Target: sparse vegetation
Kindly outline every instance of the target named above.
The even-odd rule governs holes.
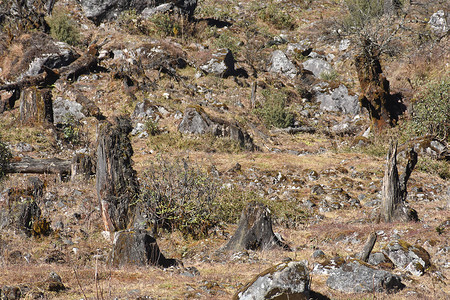
[[[443,140],[450,141],[450,79],[448,76],[442,79],[430,82],[426,85],[423,92],[418,95],[414,107],[414,113],[412,119],[412,127],[416,134],[421,135],[427,135],[429,134],[437,137]]]
[[[279,7],[278,3],[271,1],[268,5],[259,12],[259,17],[264,21],[270,23],[276,27],[274,28],[281,29],[286,29],[290,30],[294,28],[295,24],[294,19],[290,15],[290,14],[284,11]]]
[[[1,136],[0,137],[0,182],[4,179],[6,175],[6,171],[8,167],[8,165],[12,157],[11,151],[10,151],[8,146],[3,142]]]
[[[80,41],[80,34],[79,30],[75,21],[69,17],[71,15],[66,11],[56,11],[52,16],[48,18],[48,22],[50,27],[50,31],[53,38],[60,41],[64,42],[70,45],[76,46]]]
[[[267,89],[262,92],[265,99],[263,103],[258,106],[255,110],[255,112],[263,121],[267,127],[276,127],[283,128],[288,127],[292,125],[294,121],[294,115],[286,109],[287,103],[287,93],[282,90],[277,90]]]

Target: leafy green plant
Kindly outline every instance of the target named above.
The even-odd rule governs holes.
[[[8,165],[12,157],[12,155],[7,145],[1,140],[1,135],[0,138],[0,182],[6,177]]]
[[[286,107],[287,97],[287,92],[279,90],[273,90],[267,89],[262,92],[265,99],[264,103],[255,109],[255,113],[262,119],[266,126],[270,127],[272,126],[281,128],[285,128],[291,126],[294,121],[294,115],[287,111]]]
[[[53,38],[71,45],[77,45],[80,41],[80,33],[78,28],[75,22],[69,17],[67,12],[61,11],[57,11],[53,13],[52,17],[48,18],[48,22],[50,27],[50,31]]]
[[[445,140],[450,141],[450,78],[448,76],[441,80],[436,82],[429,82],[423,92],[419,94],[418,98],[414,107],[414,112],[411,125],[415,133],[421,135],[431,134],[432,135]]]
[[[190,161],[184,159],[171,162],[164,158],[159,158],[156,163],[152,163],[145,173],[141,185],[141,201],[153,224],[154,232],[159,228],[167,229],[171,231],[178,230],[185,236],[191,236],[194,238],[199,238],[207,236],[210,229],[217,225],[219,221],[216,214],[217,209],[216,204],[217,195],[219,190],[217,180],[191,163]]]
[[[64,118],[64,122],[62,126],[63,139],[67,142],[73,145],[78,145],[81,141],[81,134],[78,122],[75,120],[74,116],[70,114],[66,114]]]
[[[150,118],[148,119],[147,119],[144,125],[146,130],[148,134],[153,136],[159,134],[160,132],[157,122]]]
[[[275,28],[280,29],[293,29],[295,26],[294,19],[288,13],[281,10],[279,5],[275,2],[271,1],[266,7],[259,12],[259,16],[263,21],[268,22],[275,26]]]
[[[421,156],[423,157],[419,157],[417,165],[416,164],[416,169],[427,173],[437,175],[444,179],[450,179],[450,163],[446,161],[441,161],[430,158],[431,157]]]

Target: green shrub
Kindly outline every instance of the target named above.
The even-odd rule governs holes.
[[[144,125],[146,130],[148,134],[153,136],[159,134],[160,132],[157,122],[150,118],[148,119],[147,119]]]
[[[1,140],[1,135],[0,138],[0,182],[6,177],[8,165],[12,157],[12,155],[7,145]]]
[[[437,175],[444,179],[450,179],[450,163],[446,161],[439,161],[426,156],[423,156],[419,157],[418,162],[416,166],[416,169],[430,174]]]
[[[76,24],[67,14],[67,12],[60,11],[54,13],[48,20],[50,28],[51,36],[56,39],[60,41],[64,42],[70,45],[77,45],[80,41],[80,35],[79,30]]]
[[[432,82],[427,85],[423,92],[419,94],[418,98],[414,107],[414,112],[411,125],[415,133],[419,135],[426,135],[430,134],[439,138],[450,141],[450,77],[449,77],[437,82]]]
[[[185,236],[191,236],[195,238],[207,237],[209,230],[218,224],[216,201],[219,190],[217,180],[186,160],[178,160],[171,162],[161,157],[146,170],[141,183],[141,201],[148,214],[149,218],[153,223],[154,231],[161,228],[171,231],[178,230]]]
[[[281,29],[294,29],[295,25],[293,18],[287,13],[281,10],[279,4],[275,3],[271,1],[271,3],[265,8],[260,11],[259,16],[263,21],[270,23],[276,27],[274,28]]]
[[[66,114],[64,118],[64,122],[62,126],[63,139],[67,142],[73,145],[78,145],[81,141],[81,134],[79,126],[79,123],[75,120],[74,116],[70,114]]]
[[[232,51],[235,56],[237,52],[238,52],[240,47],[238,45],[239,40],[233,35],[226,31],[222,33],[221,33],[214,43],[217,48],[223,48],[228,49]]]
[[[255,109],[255,113],[261,118],[267,127],[272,127],[284,128],[288,127],[292,125],[294,121],[294,115],[286,110],[287,95],[285,91],[273,90],[267,89],[262,92],[265,99],[264,103]]]
[[[331,71],[326,71],[321,73],[320,76],[321,79],[327,81],[334,81],[338,79],[339,75],[337,71],[335,70],[329,70]]]

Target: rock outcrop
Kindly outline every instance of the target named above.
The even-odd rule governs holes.
[[[341,112],[346,114],[357,115],[360,111],[360,107],[358,99],[358,96],[354,95],[355,96],[349,95],[347,87],[341,84],[339,87],[333,90],[329,93],[318,93],[316,97],[318,102],[320,102],[320,109],[327,111]]]
[[[271,299],[309,299],[310,289],[309,273],[307,268],[302,262],[294,261],[282,263],[265,270],[242,288],[234,295],[233,300]]]
[[[386,271],[374,269],[358,261],[352,261],[344,264],[338,269],[331,271],[331,274],[326,282],[327,286],[333,289],[344,292],[351,293],[387,292],[394,292],[404,287],[399,276],[390,273]]]
[[[400,240],[396,240],[391,242],[382,249],[383,254],[384,254],[394,263],[395,267],[401,269],[399,270],[407,271],[416,276],[420,276],[424,274],[426,269],[431,266],[430,258],[430,254],[426,250],[419,246],[415,246],[411,245],[404,241]]]
[[[253,141],[249,134],[242,130],[238,124],[236,123],[227,122],[223,120],[215,118],[211,118],[200,106],[191,106],[186,108],[183,119],[178,128],[181,133],[190,134],[211,134],[217,137],[227,137],[239,143],[241,147],[250,150],[254,150],[255,148]]]
[[[280,74],[290,78],[294,78],[297,75],[298,71],[297,67],[292,63],[285,53],[280,50],[277,50],[272,53],[269,63],[269,65],[268,72],[278,74]]]

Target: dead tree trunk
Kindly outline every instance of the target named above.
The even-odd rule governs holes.
[[[9,163],[7,171],[9,173],[24,173],[47,174],[58,174],[65,175],[70,174],[71,164],[71,160],[64,160],[56,158],[46,159],[20,158],[19,160],[15,159]]]
[[[371,50],[370,49],[360,54],[355,57],[355,64],[357,71],[361,89],[361,94],[359,97],[360,105],[368,110],[374,129],[381,130],[386,127],[395,125],[399,115],[405,111],[405,106],[399,102],[398,98],[390,94],[390,89],[389,82],[383,74],[377,51]],[[369,41],[365,47],[370,48],[370,43]],[[375,54],[370,54],[370,52],[375,52]]]
[[[52,124],[53,122],[53,111],[52,94],[50,89],[39,89],[36,87],[32,87],[26,89],[22,91],[20,105],[20,124],[42,124],[45,122]]]
[[[409,154],[408,162],[403,174],[399,177],[396,158],[397,152],[397,143],[392,141],[391,142],[387,157],[387,164],[383,181],[382,196],[381,219],[386,222],[390,222],[395,220],[402,221],[418,221],[417,212],[413,209],[408,207],[406,202],[407,190],[407,182],[417,162],[417,154],[412,148]]]
[[[112,232],[125,229],[133,218],[133,212],[130,206],[136,199],[138,192],[138,187],[136,173],[132,167],[132,160],[133,150],[128,136],[132,128],[129,118],[123,117],[116,117],[114,126],[108,122],[104,122],[99,125],[98,133],[97,166],[97,193],[100,204],[105,230]]]
[[[371,252],[374,246],[377,239],[377,235],[376,232],[372,232],[368,237],[366,243],[363,248],[362,252],[359,255],[360,260],[367,262],[369,258]]]
[[[273,233],[270,212],[267,207],[260,203],[256,202],[251,202],[243,210],[241,216],[236,232],[224,248],[224,250],[239,251],[246,249],[249,250],[261,250],[276,247],[280,247],[286,250],[290,249],[288,245],[283,242]]]

